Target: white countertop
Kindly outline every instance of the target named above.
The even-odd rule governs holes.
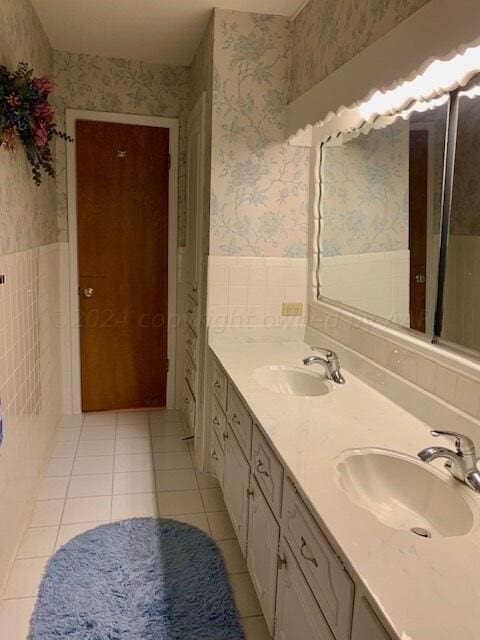
[[[466,536],[428,539],[417,538],[410,532],[392,529],[382,524],[370,513],[354,504],[340,487],[336,475],[336,466],[342,452],[350,449],[370,447],[394,450],[414,456],[419,450],[433,444],[428,426],[342,368],[347,384],[343,386],[335,385],[332,393],[316,398],[285,396],[266,390],[255,381],[253,373],[256,368],[267,365],[287,365],[300,366],[304,357],[312,352],[303,342],[214,343],[210,346],[247,404],[280,458],[301,490],[325,532],[335,541],[353,572],[363,583],[392,628],[402,640],[478,640],[480,632],[480,532],[476,525]],[[456,482],[445,471],[445,476],[480,512],[480,497]]]

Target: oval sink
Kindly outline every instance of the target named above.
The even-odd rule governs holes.
[[[396,529],[409,531],[423,537],[449,537],[466,535],[472,528],[475,520],[473,510],[460,491],[460,487],[442,477],[438,471],[415,459],[402,454],[378,449],[367,449],[344,453],[343,459],[337,466],[338,481],[352,502],[367,510],[386,526]]]
[[[332,385],[328,380],[317,372],[309,371],[299,368],[281,365],[267,366],[256,369],[254,373],[254,379],[262,386],[276,393],[284,395],[309,397],[327,395],[332,389]]]

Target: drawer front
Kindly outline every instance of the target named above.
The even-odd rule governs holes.
[[[253,422],[247,410],[232,386],[230,384],[228,390],[227,413],[227,419],[237,437],[239,443],[248,459],[250,459],[252,439]]]
[[[187,322],[194,331],[196,333],[198,333],[198,305],[191,297],[187,296],[186,301],[186,310],[185,310]]]
[[[187,324],[186,330],[185,345],[187,353],[189,354],[194,364],[196,364],[198,360],[197,351],[197,337],[193,330]]]
[[[253,431],[252,452],[252,470],[263,493],[266,499],[276,516],[280,518],[281,512],[281,506],[283,487],[283,468],[269,445],[256,424]]]
[[[195,398],[194,398],[186,380],[184,384],[183,405],[187,422],[192,434],[194,432],[195,424]]]
[[[214,430],[211,435],[210,462],[210,467],[212,475],[216,477],[221,486],[223,487],[224,481],[224,470],[225,460],[224,453],[219,440]]]
[[[193,394],[196,395],[196,372],[195,367],[191,358],[187,351],[186,353],[185,358],[185,377],[189,384]]]
[[[218,400],[214,397],[212,401],[212,425],[213,429],[216,434],[223,451],[226,438],[228,437],[227,430],[226,416],[220,407]]]
[[[226,412],[227,404],[227,378],[225,374],[215,359],[213,359],[213,369],[212,384],[213,392],[217,399],[222,409]]]
[[[314,595],[320,606],[325,617],[337,640],[346,640],[350,638],[354,592],[354,585],[328,542],[290,482],[286,480],[284,484],[284,495],[282,511],[282,529]]]

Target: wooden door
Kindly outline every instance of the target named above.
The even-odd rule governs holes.
[[[426,294],[427,280],[426,276],[427,264],[427,226],[428,204],[428,153],[429,135],[427,130],[410,130],[410,139],[409,184],[409,238],[410,260],[410,327],[421,332],[425,332],[426,322]]]
[[[78,121],[76,127],[79,279],[82,407],[84,411],[94,411],[165,406],[167,373],[168,283],[168,211],[169,129],[88,121]]]
[[[267,503],[256,481],[252,478],[252,493],[250,497],[249,506],[248,542],[247,551],[247,564],[269,631],[273,636],[275,609],[277,576],[278,550],[280,528]]]

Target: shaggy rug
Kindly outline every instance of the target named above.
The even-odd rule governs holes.
[[[241,629],[222,557],[214,541],[195,527],[169,519],[135,518],[101,526],[78,536],[70,541],[55,554],[47,566],[31,623],[30,640],[243,640],[244,636]]]

